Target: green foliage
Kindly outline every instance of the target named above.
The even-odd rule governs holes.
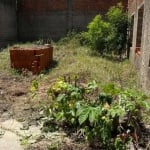
[[[128,126],[132,126],[137,131],[138,124],[141,119],[141,110],[143,109],[150,112],[150,104],[146,102],[147,97],[143,94],[139,92],[132,89],[121,89],[112,84],[107,85],[103,87],[103,91],[100,93],[96,82],[94,81],[87,84],[81,84],[77,83],[77,80],[67,82],[65,79],[61,78],[48,90],[48,94],[50,97],[50,104],[45,111],[45,115],[47,116],[47,120],[50,120],[54,124],[59,127],[60,126],[67,126],[73,128],[78,131],[82,131],[83,137],[90,142],[98,140],[105,146],[110,147],[115,147],[115,149],[125,149],[127,143],[118,138],[123,134],[127,134]],[[127,142],[132,135],[128,135],[126,140]],[[128,118],[125,121],[124,118]]]
[[[123,7],[121,3],[120,3],[116,6],[114,6],[110,8],[107,14],[108,21],[110,24],[111,29],[109,34],[108,37],[108,44],[109,42],[108,46],[109,50],[113,51],[115,50],[120,55],[125,51],[127,43],[127,30],[129,21],[128,20],[128,15],[125,11],[124,13]]]
[[[120,137],[117,137],[115,140],[114,145],[114,149],[117,150],[127,150],[127,149],[126,145],[125,145]]]
[[[69,31],[66,36],[62,38],[58,41],[58,45],[62,46],[63,44],[63,46],[66,45],[71,45],[71,47],[76,47],[80,46],[80,41],[82,41],[82,37],[81,34],[78,33],[74,31]]]
[[[100,16],[102,15],[96,15],[94,19],[88,24],[87,29],[88,29],[87,32],[85,32],[81,33],[81,34],[85,40],[86,41],[85,44],[89,44],[92,48],[92,49],[96,50],[101,53],[106,52],[115,52],[115,53],[120,55],[121,56],[124,52],[126,48],[127,40],[127,30],[129,21],[128,20],[128,15],[125,11],[124,13],[123,7],[121,3],[117,3],[119,4],[110,8],[106,15],[106,21]]]
[[[34,98],[37,96],[38,88],[39,90],[39,84],[38,80],[33,80],[31,84],[30,89],[31,97]]]
[[[106,41],[109,29],[109,23],[105,22],[102,18],[101,15],[97,15],[92,21],[87,27],[88,31],[84,33],[83,34],[84,38],[89,42],[86,43],[89,43],[93,49],[97,50],[102,53],[106,46]]]

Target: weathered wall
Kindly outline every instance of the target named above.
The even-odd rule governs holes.
[[[131,39],[132,43],[130,50],[130,59],[131,61],[135,66],[138,71],[140,69],[141,57],[141,56],[136,53],[136,48],[138,48],[138,46],[141,50],[141,46],[142,32],[143,29],[142,28],[143,22],[142,17],[139,17],[139,11],[140,13],[139,9],[143,6],[144,0],[128,0],[128,4],[129,16],[130,16],[134,18],[133,24],[133,28],[131,32],[133,32],[132,35]]]
[[[108,10],[110,7],[115,5],[119,2],[122,2],[126,9],[127,5],[127,1],[125,0],[94,0],[90,1],[92,0],[72,0],[73,4],[72,2],[73,17],[72,15],[73,24],[72,27],[80,31],[83,30],[85,30],[87,25],[92,19],[95,15],[100,13],[101,14],[105,14]]]
[[[126,8],[127,6],[127,0],[104,0],[106,1],[98,0],[42,0],[17,0],[17,7],[16,4],[16,0],[0,0],[0,47],[8,44],[17,40],[18,39],[22,41],[28,41],[40,39],[44,39],[51,38],[56,40],[66,35],[67,32],[73,29],[78,31],[85,30],[87,25],[97,13],[105,13],[111,6],[116,4],[121,1]],[[16,11],[16,6],[17,8],[17,14]]]
[[[150,20],[150,0],[130,0],[128,1],[129,7],[129,14],[130,16],[134,16],[133,35],[133,41],[131,49],[130,58],[135,67],[136,67],[138,75],[139,75],[139,79],[141,86],[146,93],[150,94]],[[137,47],[141,49],[140,50],[139,56],[136,52]],[[144,9],[143,19],[142,17],[142,13],[141,13]]]
[[[104,0],[106,1],[98,0],[46,0],[19,0],[18,7],[18,17],[19,35],[19,39],[22,40],[35,40],[41,38],[47,38],[58,39],[63,36],[70,30],[75,29],[81,31],[81,30],[85,30],[87,25],[96,14],[106,12],[109,8],[110,6],[115,5],[119,2],[122,1],[125,6],[127,6],[127,0]]]
[[[137,7],[141,5],[141,2],[142,4],[144,0],[128,0],[128,10],[130,14],[135,13],[135,12],[137,9]]]
[[[51,38],[51,37],[55,39],[58,37],[63,37],[66,32],[67,26],[68,28],[67,21],[68,17],[67,10],[67,1],[65,0],[20,0],[18,6],[18,17],[19,35],[19,39],[22,40],[33,40],[47,38]]]
[[[14,0],[0,0],[0,48],[15,41],[16,41],[17,37],[17,30],[16,13],[16,1]]]
[[[150,94],[150,0],[145,0],[144,6],[145,6],[143,26],[143,33],[142,46],[141,61],[140,78],[140,79],[142,87],[146,93]]]

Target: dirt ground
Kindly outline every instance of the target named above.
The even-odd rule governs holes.
[[[22,122],[26,120],[28,120],[36,118],[35,114],[37,114],[37,111],[32,107],[30,95],[29,93],[30,89],[30,84],[33,77],[14,76],[5,74],[4,73],[0,73],[0,115],[1,113],[0,120],[1,122],[8,119],[13,118]]]
[[[6,120],[10,119],[14,119],[20,122],[23,122],[26,126],[36,125],[40,119],[41,116],[39,115],[40,107],[40,100],[34,99],[31,98],[30,88],[31,84],[31,81],[37,77],[33,76],[15,75],[11,75],[4,73],[0,73],[0,122],[4,122]],[[73,144],[70,138],[68,143],[67,144],[68,139],[64,142],[65,148],[62,149],[80,149],[81,149],[86,146],[84,145],[79,144],[79,148],[77,145],[77,148],[74,142]],[[31,150],[36,149],[45,149],[45,147],[44,147],[49,141],[42,140],[32,146]],[[50,82],[45,85],[40,86],[40,90],[41,96],[45,96],[41,94],[46,92],[43,91],[46,90],[46,85],[52,83],[52,79]],[[148,142],[149,140],[149,136],[148,135],[146,135],[150,133],[150,131],[145,131],[146,136],[143,136],[147,138],[148,138],[146,141]],[[88,148],[84,148],[88,150],[90,149]],[[68,148],[67,148],[68,144],[69,146]],[[43,102],[46,103],[46,101]]]

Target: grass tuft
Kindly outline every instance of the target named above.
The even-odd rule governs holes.
[[[124,62],[115,61],[112,59],[110,59],[96,55],[91,55],[91,49],[85,46],[80,46],[79,41],[74,38],[71,39],[71,40],[63,43],[62,41],[57,43],[53,43],[54,51],[54,63],[46,73],[45,75],[49,80],[60,77],[60,76],[71,75],[69,76],[75,75],[80,76],[84,78],[89,81],[93,80],[97,81],[99,85],[102,85],[108,83],[114,83],[122,87],[138,87],[137,81],[137,77],[134,69],[128,60],[122,61]],[[3,72],[11,74],[15,74],[16,71],[10,68],[10,64],[9,49],[12,47],[7,47],[7,48],[0,52],[0,71]],[[32,45],[32,43],[27,43],[23,44],[18,44],[14,45],[26,47]]]

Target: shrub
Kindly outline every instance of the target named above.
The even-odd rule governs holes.
[[[63,127],[61,128],[67,127],[81,133],[83,137],[89,141],[93,146],[97,141],[102,143],[103,146],[110,147],[110,149],[114,148],[119,149],[126,149],[126,145],[131,138],[137,145],[138,140],[138,136],[140,136],[140,131],[141,113],[142,109],[150,111],[150,106],[145,100],[148,98],[143,94],[138,92],[132,89],[121,89],[111,84],[104,86],[102,92],[100,93],[97,85],[95,81],[88,84],[83,84],[77,83],[77,80],[68,82],[61,78],[48,90],[48,94],[51,98],[50,99],[50,106],[46,107],[45,114],[50,123],[46,125],[50,126],[52,124],[58,127]]]
[[[108,22],[110,23],[110,28],[111,26],[110,32],[108,36],[108,44],[109,50],[114,51],[114,50],[117,51],[117,52],[120,56],[121,58],[121,56],[125,51],[127,44],[127,30],[129,21],[128,20],[128,15],[123,9],[123,7],[120,3],[116,6],[111,7],[107,13]]]
[[[87,44],[88,42],[92,48],[99,51],[101,53],[105,50],[106,46],[106,41],[109,29],[109,23],[105,22],[102,18],[101,15],[97,15],[89,24],[87,27],[88,31],[84,33],[83,34],[83,35],[86,40],[87,42],[88,40]]]
[[[128,19],[128,14],[125,12],[121,3],[120,3],[116,6],[114,6],[110,8],[106,15],[106,20],[108,21],[104,21],[104,19],[102,19],[101,15],[98,15],[88,24],[87,28],[87,32],[83,32],[82,35],[83,36],[85,40],[85,44],[91,45],[92,49],[96,50],[101,53],[105,52],[103,51],[105,50],[108,54],[108,52],[113,51],[121,57],[124,52],[125,52],[127,44],[127,37]]]

